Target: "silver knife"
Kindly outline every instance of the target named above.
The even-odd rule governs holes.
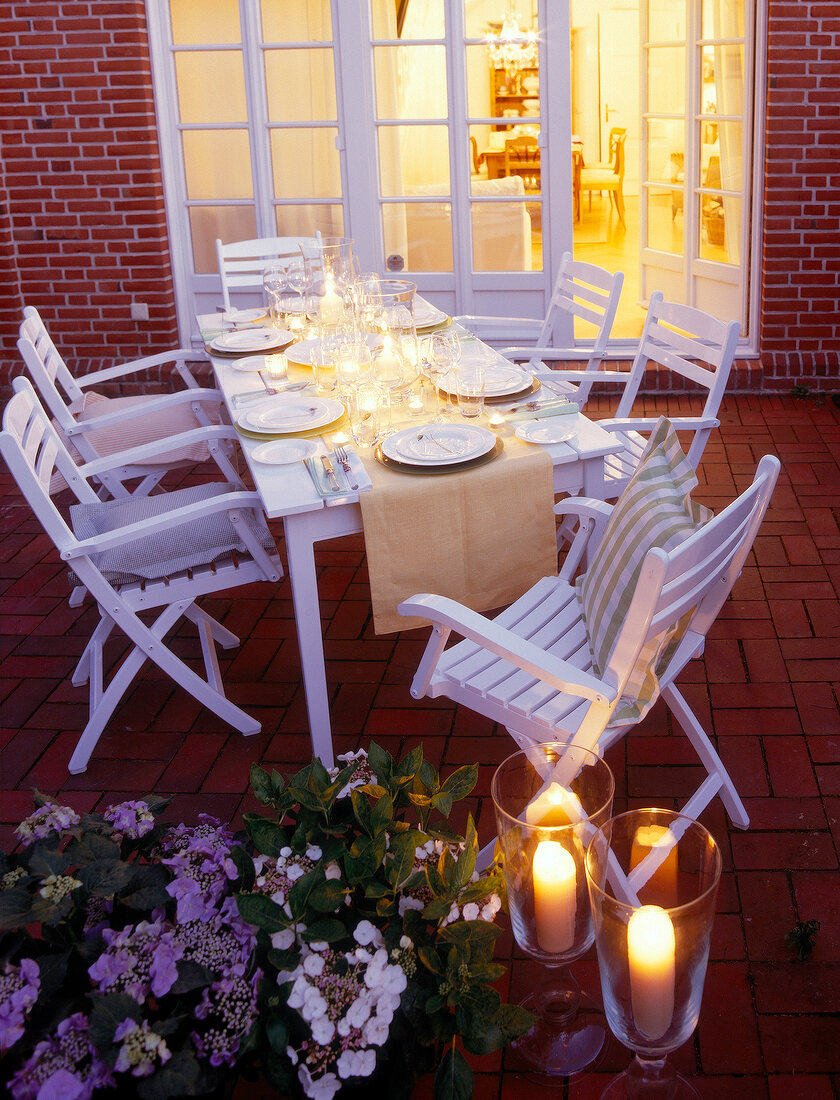
[[[341,488],[339,484],[330,458],[325,453],[319,457],[321,457],[321,461],[327,477],[328,482],[333,490],[340,492]]]

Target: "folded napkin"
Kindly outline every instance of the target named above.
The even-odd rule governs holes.
[[[356,491],[363,492],[372,488],[372,484],[359,457],[352,452],[348,450],[348,459],[350,463],[352,472],[359,486],[358,491],[350,487],[347,473],[336,459],[330,455],[334,473],[340,487],[337,491],[329,485],[320,454],[303,460],[318,495],[325,499],[338,498],[345,498]]]
[[[554,416],[579,412],[579,404],[572,402],[547,402],[532,409],[520,408],[516,411],[507,415],[506,419],[510,422],[521,422]]]
[[[374,492],[360,494],[375,631],[383,633],[425,625],[426,619],[398,615],[397,603],[421,591],[448,596],[478,611],[487,611],[512,602],[543,576],[556,574],[557,552],[553,503],[553,464],[548,452],[508,438],[500,456],[485,465],[456,473],[410,476],[387,469],[372,460],[365,460]]]

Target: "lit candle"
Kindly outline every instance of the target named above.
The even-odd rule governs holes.
[[[287,378],[287,358],[283,353],[270,355],[265,357],[265,363],[269,376],[276,381]]]
[[[668,907],[677,905],[677,850],[675,837],[666,826],[652,825],[639,827],[634,836],[630,859],[631,872],[648,855],[653,848],[661,848],[670,844],[671,848],[664,860],[653,874],[649,877],[646,886],[637,886],[637,892],[643,892],[646,901]]]
[[[573,856],[557,841],[541,841],[537,846],[533,861],[533,872],[536,930],[538,944],[544,951],[554,954],[566,952],[573,946],[575,936],[576,892],[576,869]]]
[[[572,791],[558,783],[553,782],[526,806],[525,819],[527,823],[547,827],[563,826],[576,823],[587,816],[578,798]]]
[[[319,316],[322,323],[329,325],[338,323],[341,317],[343,310],[343,304],[341,298],[336,292],[333,281],[328,278],[326,285],[324,296],[322,297],[319,309]]]
[[[646,1039],[655,1040],[664,1035],[671,1023],[674,1009],[675,961],[675,936],[672,922],[667,912],[659,906],[645,905],[631,914],[627,931],[632,1010],[636,1028]]]

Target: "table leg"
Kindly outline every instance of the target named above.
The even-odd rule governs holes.
[[[297,515],[283,517],[285,541],[301,662],[302,673],[313,753],[328,769],[334,765],[329,705],[314,553],[314,541]]]

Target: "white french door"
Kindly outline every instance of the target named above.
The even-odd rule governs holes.
[[[193,328],[193,314],[213,308],[219,297],[213,241],[314,233],[352,235],[362,269],[402,273],[447,312],[541,316],[560,251],[571,246],[571,192],[568,21],[568,0],[308,0],[146,0],[180,324],[184,339]],[[507,53],[502,85],[487,42],[509,11],[522,30],[537,32],[536,57]],[[506,139],[530,135],[539,151],[504,167]]]

